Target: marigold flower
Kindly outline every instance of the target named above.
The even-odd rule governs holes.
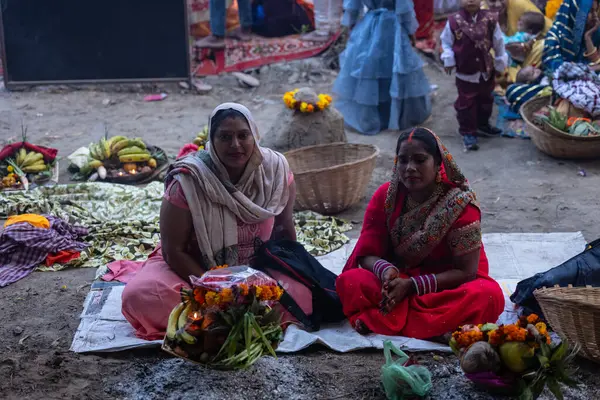
[[[14,169],[10,164],[7,168],[7,170],[9,173],[14,171]]]
[[[209,306],[216,305],[218,302],[218,296],[216,292],[210,291],[206,293],[205,298],[206,302]]]
[[[535,324],[535,326],[536,328],[541,335],[545,335],[548,333],[546,324],[543,322],[539,322]]]
[[[495,346],[499,346],[504,343],[504,333],[503,326],[499,328],[492,331],[488,333],[488,341],[490,345]]]
[[[527,318],[527,322],[530,324],[537,324],[539,321],[539,316],[536,314],[530,314]]]
[[[313,112],[314,110],[314,106],[312,104],[308,104],[307,107],[307,112]]]
[[[233,290],[230,288],[225,288],[220,291],[221,302],[225,303],[229,303],[233,302],[234,298],[233,294]]]
[[[239,285],[240,292],[243,296],[247,296],[249,293],[249,288],[247,284],[243,283]]]
[[[257,298],[260,298],[262,292],[262,288],[259,286],[255,286],[255,294]]]
[[[302,112],[306,112],[307,110],[308,104],[306,102],[302,102],[300,106],[300,111]]]
[[[195,288],[193,294],[194,292],[194,298],[196,302],[200,305],[204,304],[205,302],[205,297],[204,290],[203,290],[200,288]]]

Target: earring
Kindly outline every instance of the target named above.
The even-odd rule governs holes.
[[[441,181],[441,174],[438,170],[436,177],[435,181],[437,182],[435,183],[440,183]]]

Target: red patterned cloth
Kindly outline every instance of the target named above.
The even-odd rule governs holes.
[[[434,21],[434,0],[418,0],[414,2],[415,13],[419,26],[415,34],[415,39],[431,39],[433,33]]]
[[[398,170],[395,165],[392,181],[381,186],[373,196],[367,208],[360,237],[356,246],[342,273],[337,279],[336,286],[345,314],[354,326],[358,318],[372,331],[379,334],[404,336],[425,339],[442,335],[466,323],[475,323],[495,322],[504,309],[504,296],[498,284],[488,276],[489,265],[481,240],[480,218],[481,214],[473,191],[448,152],[436,136],[443,161],[440,173],[444,189],[426,202],[410,211],[405,212],[403,207],[407,193],[405,188],[399,181]],[[476,251],[480,251],[480,257],[477,278],[456,288],[420,296],[407,297],[385,316],[379,310],[382,284],[372,272],[359,268],[359,258],[367,256],[379,257],[399,266],[403,278],[428,274],[438,274],[454,268],[453,258]]]
[[[43,154],[45,162],[49,163],[53,162],[56,158],[58,151],[57,149],[34,145],[30,143],[26,142],[16,142],[5,146],[0,152],[0,161],[12,156],[22,147],[29,151],[33,151]]]

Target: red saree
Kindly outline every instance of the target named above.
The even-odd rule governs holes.
[[[455,329],[460,325],[495,322],[504,309],[504,298],[501,288],[488,274],[489,264],[481,241],[480,218],[481,214],[476,202],[475,195],[447,152],[438,140],[444,161],[440,172],[446,192],[411,211],[404,212],[405,188],[396,178],[380,187],[373,196],[367,208],[360,237],[354,250],[336,284],[344,312],[354,327],[358,318],[372,331],[379,334],[403,336],[424,339],[440,336]],[[420,296],[407,297],[385,316],[379,310],[379,304],[382,298],[382,284],[372,272],[359,267],[359,258],[367,256],[380,257],[396,265],[404,278],[426,274],[437,274],[453,268],[453,257],[467,254],[474,251],[480,251],[479,265],[476,279],[456,288]]]
[[[415,37],[417,40],[422,39],[431,39],[433,35],[434,19],[434,0],[418,0],[414,1],[414,5],[416,17],[419,24],[419,26],[415,34]]]

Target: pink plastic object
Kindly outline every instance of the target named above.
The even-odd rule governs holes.
[[[162,93],[160,94],[146,95],[148,96],[144,97],[144,101],[149,102],[161,101],[165,99],[168,95],[166,93]]]

